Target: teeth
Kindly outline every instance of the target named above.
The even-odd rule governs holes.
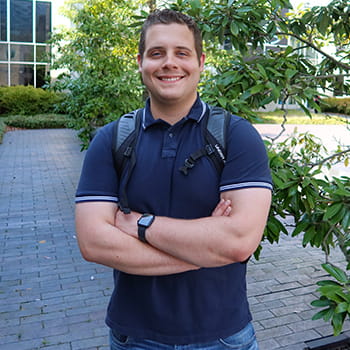
[[[166,81],[171,81],[169,82],[174,81],[180,80],[180,77],[177,77],[173,78],[161,78],[161,80]]]

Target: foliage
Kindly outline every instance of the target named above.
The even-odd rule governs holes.
[[[325,7],[318,6],[286,14],[285,8],[292,9],[288,0],[275,0],[268,2],[261,0],[246,0],[238,2],[231,0],[212,1],[188,0],[178,0],[172,4],[172,8],[186,12],[195,18],[202,30],[211,54],[224,59],[217,59],[212,68],[213,73],[211,79],[203,85],[203,96],[210,102],[218,104],[253,121],[257,117],[251,110],[263,107],[271,102],[286,102],[288,98],[293,98],[305,112],[309,113],[308,107],[319,110],[319,106],[315,102],[315,96],[319,95],[318,89],[322,88],[324,92],[341,90],[345,93],[350,93],[350,84],[344,79],[350,75],[350,54],[349,45],[350,27],[349,22],[350,8],[347,0],[335,0]],[[322,49],[325,41],[335,44],[339,49],[335,58]],[[317,54],[322,57],[321,64],[316,67],[311,59]],[[279,49],[265,50],[264,45],[268,46],[273,41],[277,42]],[[232,48],[229,53],[219,47]]]
[[[312,302],[311,304],[316,307],[321,307],[324,308],[313,316],[313,320],[322,319],[327,322],[331,321],[335,335],[339,335],[342,330],[346,317],[350,315],[350,280],[347,275],[342,269],[330,264],[323,264],[322,266],[327,273],[333,277],[336,281],[332,280],[325,280],[317,282],[318,287],[317,291],[320,293],[320,298]]]
[[[321,100],[321,110],[324,112],[338,113],[343,114],[350,115],[350,98],[333,98],[329,97]]]
[[[1,144],[3,139],[3,135],[5,134],[6,129],[6,125],[3,119],[0,119],[0,144]]]
[[[36,115],[29,116],[19,115],[13,115],[3,118],[7,126],[29,129],[37,129],[60,128],[66,128],[69,122],[69,118],[65,115],[59,114],[40,114]]]
[[[87,147],[90,135],[96,126],[104,124],[131,110],[138,108],[142,100],[143,91],[140,80],[136,73],[137,69],[135,56],[136,48],[135,29],[130,26],[132,17],[137,9],[137,2],[106,0],[87,0],[82,5],[80,1],[71,0],[67,5],[66,16],[71,19],[73,25],[71,29],[62,28],[54,34],[52,40],[57,52],[54,62],[54,68],[62,68],[66,70],[52,86],[53,90],[68,91],[68,95],[65,103],[66,112],[71,116],[71,127],[80,130],[80,136],[83,142],[83,148]]]
[[[271,243],[278,242],[281,234],[289,234],[284,223],[286,218],[293,218],[294,223],[292,232],[292,236],[302,235],[304,248],[308,245],[319,248],[325,253],[326,261],[326,271],[335,277],[339,275],[343,276],[342,285],[337,282],[319,281],[319,287],[320,298],[311,304],[315,306],[327,306],[329,310],[320,312],[315,315],[314,319],[321,318],[332,323],[335,335],[340,333],[345,316],[350,315],[348,311],[344,310],[344,303],[350,301],[347,273],[340,268],[328,264],[330,250],[336,247],[341,250],[348,265],[346,269],[350,269],[350,178],[344,176],[340,178],[329,178],[324,175],[324,170],[332,167],[335,163],[342,162],[346,167],[350,161],[349,149],[339,147],[335,153],[328,157],[321,140],[307,133],[293,135],[282,142],[269,141],[267,145],[274,184],[274,196],[268,221],[263,238]],[[331,285],[331,287],[322,287],[326,285]],[[339,296],[340,290],[344,293]],[[348,299],[344,300],[346,294]]]
[[[51,91],[44,90],[40,88],[35,88],[31,86],[22,86],[12,86],[0,87],[0,114],[6,114],[4,115],[15,114],[30,115],[35,114],[53,112],[58,104],[62,103],[64,96]]]

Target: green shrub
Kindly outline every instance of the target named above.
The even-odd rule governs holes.
[[[37,129],[60,128],[66,128],[69,121],[67,115],[49,114],[38,114],[40,115],[29,116],[17,115],[11,116],[4,118],[5,122],[8,126],[30,129]]]
[[[6,126],[5,122],[1,119],[0,120],[0,144],[1,144],[3,139],[3,135],[4,135],[6,130]]]
[[[324,112],[337,113],[350,115],[350,98],[335,98],[331,97],[329,98],[325,98],[321,100],[321,111]]]
[[[61,104],[64,98],[64,94],[58,94],[55,92],[32,87],[33,86],[22,86],[0,87],[0,114],[11,115],[31,115],[45,113],[53,113],[57,108],[56,106]]]

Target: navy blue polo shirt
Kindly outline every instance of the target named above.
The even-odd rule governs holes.
[[[271,179],[265,147],[258,133],[250,123],[240,117],[232,116],[229,127],[227,145],[227,157],[223,172],[219,174],[209,158],[203,156],[185,176],[180,170],[189,155],[203,147],[203,140],[201,123],[208,107],[199,97],[187,116],[172,126],[161,119],[156,120],[152,117],[148,100],[143,113],[142,126],[136,148],[136,164],[128,183],[127,192],[130,209],[142,213],[146,212],[176,218],[191,219],[209,216],[219,201],[220,192],[250,187],[262,187],[272,189]],[[210,341],[233,334],[244,328],[251,319],[246,292],[246,263],[236,263],[216,268],[203,268],[199,270],[163,276],[137,276],[114,270],[114,280],[115,286],[109,305],[106,320],[107,325],[119,333],[138,338],[145,338],[169,344],[185,344]],[[106,201],[117,202],[123,178],[119,179],[114,167],[112,150],[114,121],[101,129],[87,151],[76,195],[76,202],[93,201]]]

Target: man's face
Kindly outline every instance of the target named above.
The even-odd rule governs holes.
[[[150,27],[146,34],[144,57],[138,56],[139,70],[141,72],[143,81],[148,89],[151,99],[151,103],[161,105],[165,105],[177,103],[186,104],[192,104],[196,98],[197,94],[197,86],[200,78],[200,74],[203,70],[205,58],[204,54],[199,58],[196,53],[193,34],[186,25],[173,23],[168,25],[162,24],[157,24]]]

